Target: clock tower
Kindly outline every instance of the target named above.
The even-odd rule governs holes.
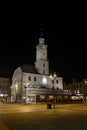
[[[40,39],[39,37],[39,43],[36,47],[36,59],[35,66],[36,68],[38,73],[46,75],[49,75],[49,63],[47,59],[47,45],[45,44],[45,40],[42,36]]]

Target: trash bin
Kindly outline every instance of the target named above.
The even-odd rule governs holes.
[[[47,109],[51,109],[52,104],[50,103],[47,104]]]

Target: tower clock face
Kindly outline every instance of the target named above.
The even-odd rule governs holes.
[[[37,49],[37,59],[40,60],[47,60],[47,48],[43,45],[39,45]]]
[[[42,49],[41,54],[42,59],[44,59],[46,55],[45,56],[45,51],[43,50]]]
[[[45,60],[46,60],[46,53],[42,50],[40,51],[38,51],[37,54],[38,59],[42,60],[40,59]]]

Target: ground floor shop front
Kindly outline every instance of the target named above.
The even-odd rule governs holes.
[[[81,101],[79,100],[84,100],[84,95],[73,95],[67,91],[63,90],[59,90],[47,89],[43,89],[29,88],[31,89],[23,90],[22,93],[15,93],[15,94],[11,96],[11,102],[19,102],[30,103],[45,102],[54,102],[55,100],[56,104],[58,102],[66,102],[74,100],[76,101],[77,100]]]

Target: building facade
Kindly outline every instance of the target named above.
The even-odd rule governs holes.
[[[86,101],[87,99],[87,79],[84,79],[80,82],[76,82],[76,80],[73,80],[73,82],[68,84],[64,84],[63,86],[64,90],[68,90],[71,94],[71,100],[81,100]]]
[[[9,102],[10,100],[11,95],[11,91],[10,86],[11,86],[11,82],[9,78],[4,78],[0,77],[0,102]]]
[[[36,59],[35,64],[36,65],[32,66],[28,64],[25,64],[21,66],[18,67],[14,72],[12,78],[11,95],[11,101],[14,102],[25,102],[27,103],[41,101],[46,101],[50,98],[54,98],[53,97],[55,94],[57,99],[57,96],[60,96],[64,94],[64,93],[67,94],[67,90],[63,91],[63,78],[61,77],[57,77],[57,74],[56,76],[51,78],[50,76],[49,63],[48,59],[47,58],[47,45],[45,44],[45,40],[43,37],[39,38],[39,43],[36,47]]]

